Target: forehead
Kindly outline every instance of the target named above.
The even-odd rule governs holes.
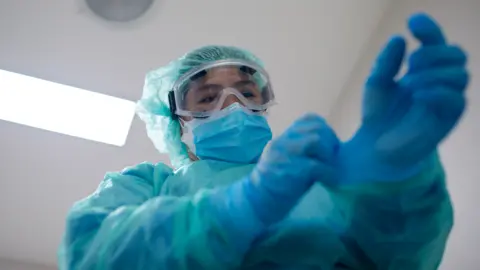
[[[205,71],[204,75],[200,78],[203,83],[214,84],[229,84],[241,80],[245,79],[249,77],[246,73],[242,72],[238,67],[232,66],[225,66],[223,67],[216,67]]]

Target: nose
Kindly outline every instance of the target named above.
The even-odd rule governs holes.
[[[231,94],[227,96],[222,106],[222,110],[223,109],[235,103],[240,103],[243,107],[244,105],[238,98],[238,97],[232,94]]]

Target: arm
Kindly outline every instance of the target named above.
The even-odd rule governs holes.
[[[353,239],[350,245],[357,258],[367,258],[379,269],[435,269],[439,266],[453,222],[453,210],[445,183],[445,176],[436,152],[439,146],[456,127],[466,107],[467,99],[465,93],[469,79],[467,64],[468,56],[461,48],[448,42],[439,24],[427,15],[419,13],[411,16],[407,24],[411,33],[421,45],[407,57],[405,37],[393,36],[379,55],[366,82],[362,108],[362,122],[357,132],[344,146],[344,155],[342,161],[351,172],[341,179],[355,184],[360,191],[350,193],[350,235]],[[406,61],[408,65],[406,72],[399,77],[400,69]]]
[[[453,211],[448,192],[446,188],[444,171],[436,154],[431,164],[419,174],[404,181],[370,184],[339,191],[344,200],[348,198],[350,206],[348,211],[350,218],[348,231],[346,244],[354,261],[360,262],[360,268],[370,265],[374,265],[375,269],[411,269],[426,270],[437,269],[441,261],[449,234],[453,225]]]
[[[242,195],[242,185],[235,185],[230,188],[198,192],[194,197],[155,197],[164,180],[172,172],[166,165],[142,164],[119,173],[107,174],[95,193],[74,205],[68,216],[66,233],[59,255],[59,264],[61,269],[133,269],[232,269],[240,265],[244,254],[255,236],[262,231],[262,225],[252,212],[251,208]]]

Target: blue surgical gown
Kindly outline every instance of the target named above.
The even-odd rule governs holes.
[[[95,192],[74,205],[68,215],[64,239],[59,252],[59,265],[61,269],[83,270],[92,269],[124,269],[133,270],[166,269],[172,270],[183,269],[193,270],[208,269],[323,269],[391,269],[436,269],[440,263],[453,222],[453,211],[445,184],[442,166],[437,158],[435,165],[412,178],[394,183],[375,183],[329,189],[317,183],[303,198],[283,221],[270,227],[253,242],[246,253],[236,252],[235,245],[236,238],[228,237],[229,226],[223,226],[208,200],[209,194],[248,175],[254,165],[237,165],[214,161],[197,161],[174,172],[164,164],[142,163],[119,172],[107,174]]]

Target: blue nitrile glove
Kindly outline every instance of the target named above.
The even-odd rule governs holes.
[[[406,48],[406,43],[403,37],[393,37],[380,54],[367,81],[363,101],[362,122],[360,128],[350,140],[341,146],[339,153],[340,168],[345,174],[340,181],[344,184],[374,181],[394,181],[408,178],[418,173],[428,165],[439,144],[457,124],[465,108],[466,102],[464,93],[469,77],[466,68],[467,56],[461,48],[447,43],[440,28],[431,18],[424,14],[416,14],[409,19],[408,26],[412,34],[421,44],[419,48],[411,54],[408,60],[408,71],[401,79],[395,79],[404,59]]]
[[[333,131],[328,125],[323,118],[313,114],[309,114],[301,118],[286,130],[284,134],[274,140],[270,148],[263,156],[246,183],[248,187],[243,189],[249,192],[247,196],[258,216],[266,224],[272,224],[283,219],[315,181],[332,181],[335,171],[333,167],[333,162],[340,143]]]

